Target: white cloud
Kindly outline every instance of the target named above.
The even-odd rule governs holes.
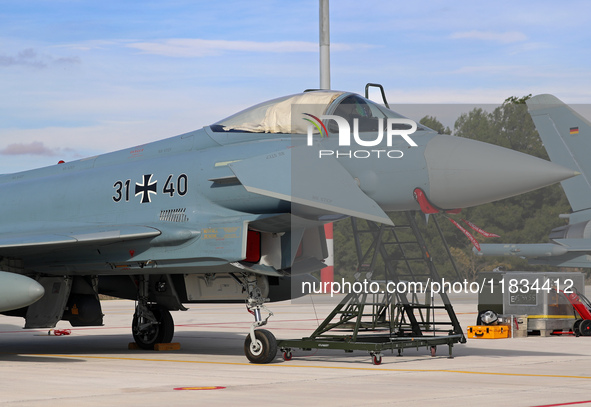
[[[512,43],[519,42],[527,40],[527,36],[520,32],[516,31],[498,32],[488,31],[484,31],[472,30],[474,31],[458,32],[454,33],[449,37],[452,39],[469,39],[476,40],[489,41],[503,43]]]
[[[294,41],[282,41],[268,42],[246,41],[213,40],[182,38],[176,39],[168,39],[149,42],[134,42],[125,46],[137,49],[144,53],[175,57],[201,57],[217,55],[230,51],[273,53],[318,53],[318,42]],[[357,44],[353,45],[336,43],[338,44],[331,44],[331,49],[335,51],[342,51],[363,48],[369,48],[373,46],[365,44]]]
[[[0,151],[0,155],[26,155],[49,156],[53,156],[58,155],[56,151],[45,146],[44,143],[38,141],[34,141],[29,143],[16,143],[10,144]]]
[[[132,42],[136,42],[138,40],[122,39],[114,39],[110,40],[93,40],[81,41],[72,43],[60,44],[55,44],[50,47],[58,49],[61,48],[76,50],[79,51],[107,50],[111,48],[120,46],[120,45]]]

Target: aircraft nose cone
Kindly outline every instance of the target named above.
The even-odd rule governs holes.
[[[464,208],[506,198],[540,188],[580,174],[574,171],[550,162],[509,149],[469,139],[445,135],[437,135],[426,145],[425,156],[428,170],[430,190],[428,199],[442,209]]]

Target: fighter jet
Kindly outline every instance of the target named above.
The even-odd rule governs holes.
[[[291,298],[290,284],[312,278],[309,273],[323,268],[326,248],[323,224],[351,216],[391,224],[386,211],[418,210],[427,206],[441,210],[462,208],[509,197],[575,176],[574,171],[538,158],[473,140],[439,134],[354,93],[333,91],[310,91],[264,102],[196,131],[141,146],[35,170],[0,176],[0,271],[0,298],[9,298],[7,315],[25,317],[25,328],[50,328],[63,319],[75,326],[102,325],[102,316],[98,293],[138,301],[131,328],[135,342],[144,349],[173,340],[174,326],[170,311],[186,309],[184,304],[245,301],[255,319],[245,343],[246,356],[255,363],[272,361],[274,337],[269,331],[257,329],[269,319],[262,316],[266,302]],[[33,278],[45,291],[37,302],[40,289],[29,289]],[[16,287],[25,301],[8,296]],[[27,276],[17,281],[7,272]]]
[[[550,243],[528,244],[482,244],[479,255],[511,255],[527,258],[530,264],[566,267],[591,267],[590,255],[591,251],[591,164],[588,157],[591,152],[591,123],[553,95],[544,94],[536,96],[526,101],[529,112],[552,162],[574,169],[583,175],[560,182],[573,211],[573,213],[560,216],[569,219],[569,224],[552,230],[549,235]]]

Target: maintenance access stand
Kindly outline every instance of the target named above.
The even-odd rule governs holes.
[[[465,343],[466,339],[447,295],[443,290],[434,293],[429,290],[430,282],[440,282],[441,280],[416,220],[417,212],[405,212],[401,222],[392,226],[351,218],[358,263],[355,281],[360,283],[362,279],[372,286],[373,290],[351,290],[309,337],[291,340],[278,340],[277,345],[286,361],[292,359],[292,349],[296,348],[304,350],[319,349],[339,349],[348,352],[360,350],[369,352],[374,366],[382,363],[382,352],[386,350],[397,351],[400,357],[405,348],[415,348],[426,347],[434,357],[437,345],[447,345],[451,359],[454,343]],[[457,276],[459,274],[436,217],[432,216],[447,256]],[[440,297],[440,305],[435,305],[435,293]],[[377,293],[370,293],[379,285]],[[394,287],[403,289],[394,292]],[[375,279],[381,275],[382,279]]]

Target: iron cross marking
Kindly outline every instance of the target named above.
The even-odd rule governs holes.
[[[142,194],[142,198],[141,203],[151,203],[151,198],[150,194],[157,194],[157,180],[151,183],[151,179],[154,174],[149,174],[147,175],[143,175],[143,184],[136,183],[135,188],[135,196]]]

